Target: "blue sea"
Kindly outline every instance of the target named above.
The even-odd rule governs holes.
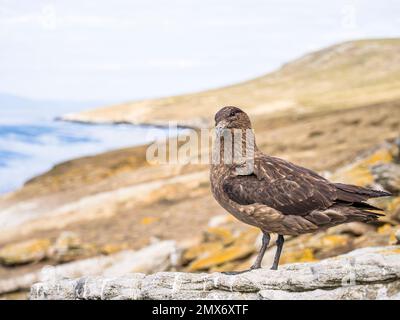
[[[34,108],[24,108],[0,106],[0,194],[12,191],[23,185],[28,179],[45,172],[58,163],[75,158],[99,153],[119,148],[142,144],[167,135],[166,129],[127,125],[94,125],[56,121],[55,119],[63,109],[56,110],[52,107]],[[63,111],[78,111],[66,108]]]

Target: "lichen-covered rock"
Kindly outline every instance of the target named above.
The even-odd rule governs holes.
[[[136,272],[151,273],[169,270],[173,269],[180,260],[180,250],[174,241],[162,241],[136,251],[132,250],[126,250],[106,256],[101,255],[94,257],[62,264],[55,266],[47,266],[38,271],[34,271],[21,276],[11,277],[0,279],[0,294],[22,290],[29,289],[32,284],[39,281],[46,281],[50,279],[61,279],[65,277],[101,276],[114,277]]]
[[[201,242],[188,247],[184,252],[183,257],[183,270],[191,272],[194,271],[228,271],[242,263],[245,258],[249,257],[256,252],[256,240],[260,232],[258,229],[242,224],[239,225],[231,219],[219,219],[218,224],[213,227],[209,227],[204,233]]]
[[[400,191],[400,165],[396,163],[386,163],[373,166],[371,169],[375,181],[379,184],[386,190],[394,194],[398,194]]]
[[[187,249],[184,254],[183,257],[184,262],[191,261],[197,259],[201,259],[205,257],[215,253],[223,249],[223,244],[219,242],[206,242],[198,244],[197,244]]]
[[[228,245],[231,243],[235,240],[235,237],[231,230],[228,228],[220,226],[221,227],[211,227],[207,229],[204,236],[206,241],[212,242],[215,241],[219,241],[223,243],[221,244]]]
[[[63,231],[58,237],[55,242],[51,247],[48,252],[48,256],[58,262],[63,263],[75,260],[79,258],[84,258],[90,256],[94,256],[97,252],[97,248],[93,245],[89,243],[83,243],[77,234],[69,231]]]
[[[374,175],[372,171],[372,167],[385,164],[390,164],[393,160],[393,156],[391,146],[387,144],[378,149],[373,152],[367,156],[362,158],[355,162],[339,170],[334,174],[332,175],[331,180],[363,186],[370,186],[374,184]]]
[[[110,255],[118,252],[124,250],[128,249],[129,245],[128,243],[111,243],[103,245],[100,249],[100,253],[107,255]]]
[[[15,243],[8,244],[0,249],[0,263],[8,266],[24,264],[32,262],[37,262],[44,259],[47,255],[47,252],[50,247],[51,243],[49,239],[34,239],[31,240]]]
[[[288,251],[283,255],[282,256],[281,260],[281,264],[293,263],[298,262],[308,262],[317,261],[316,256],[315,258],[314,250],[311,248],[302,248],[298,250],[292,250]]]
[[[312,263],[299,263],[282,266],[278,271],[263,269],[236,275],[193,273],[163,272],[150,275],[138,274],[133,274],[117,277],[86,277],[74,279],[50,279],[32,286],[30,293],[31,299],[178,299],[330,299],[400,299],[400,246],[390,246],[359,249],[344,255]]]
[[[367,233],[375,230],[375,228],[373,225],[361,222],[352,222],[350,223],[342,224],[328,229],[326,233],[330,235],[333,234],[345,234],[357,237]]]
[[[222,264],[247,257],[253,253],[255,249],[254,246],[242,245],[234,245],[214,252],[202,258],[197,259],[190,264],[188,268],[188,271],[206,270],[214,266],[218,266]]]

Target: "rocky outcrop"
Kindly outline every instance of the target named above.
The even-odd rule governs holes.
[[[73,279],[61,278],[54,278],[34,285],[31,289],[30,299],[149,299],[400,299],[400,246],[390,246],[359,249],[344,255],[313,263],[299,263],[282,266],[278,271],[263,269],[237,275],[194,273],[161,272],[150,275],[134,273],[116,277],[111,276],[101,277],[85,277]]]
[[[48,251],[50,247],[50,241],[47,239],[35,239],[13,244],[9,244],[0,249],[0,264],[10,266],[28,263],[37,262],[45,258]]]
[[[112,277],[121,276],[128,273],[137,272],[147,273],[164,271],[173,269],[180,257],[180,250],[174,241],[161,241],[137,251],[131,250],[124,250],[107,256],[101,255],[95,257],[62,264],[55,266],[46,266],[39,270],[25,274],[21,276],[11,277],[4,279],[0,279],[0,294],[29,289],[31,285],[37,282],[52,279],[66,277],[99,276],[99,275]]]

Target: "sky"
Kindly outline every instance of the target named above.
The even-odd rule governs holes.
[[[121,102],[197,91],[231,84],[250,79],[274,70],[284,63],[305,53],[346,40],[377,37],[398,37],[400,32],[400,0],[340,0],[336,1],[304,0],[115,0],[62,0],[56,1],[0,0],[0,92],[36,99]]]

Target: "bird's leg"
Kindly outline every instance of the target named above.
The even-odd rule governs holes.
[[[223,272],[223,274],[229,275],[233,275],[242,274],[256,269],[260,269],[261,267],[261,263],[263,259],[265,252],[268,247],[270,241],[270,237],[269,233],[267,233],[263,232],[262,245],[258,255],[255,262],[250,268],[249,270],[239,271],[227,272]]]
[[[271,269],[272,270],[277,270],[278,268],[280,258],[284,242],[284,236],[282,235],[278,235],[278,238],[276,242],[277,248],[274,260],[273,265]]]
[[[251,267],[250,269],[252,270],[259,269],[261,268],[261,264],[266,250],[267,250],[270,240],[270,234],[268,233],[263,232],[262,245],[258,255],[255,262],[254,263]]]

